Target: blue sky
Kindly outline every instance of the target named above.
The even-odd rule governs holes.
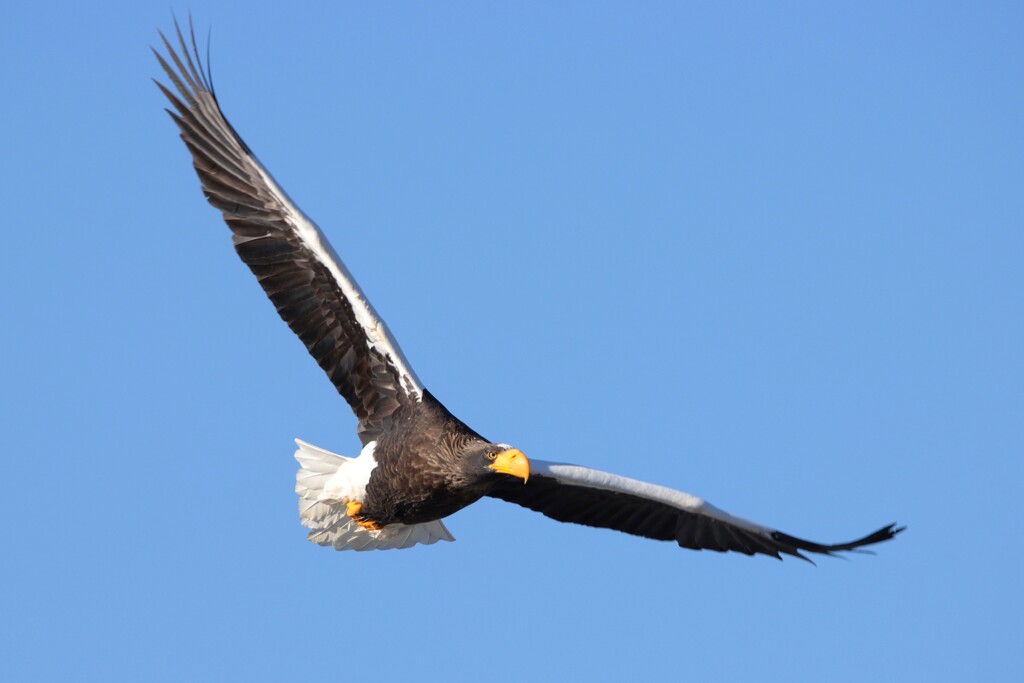
[[[267,680],[327,678],[354,680],[610,680],[1017,680],[1021,672],[1021,493],[1024,407],[1023,228],[1024,15],[1016,3],[755,4],[669,3],[388,3],[197,3],[192,9],[203,36],[212,27],[213,76],[227,116],[295,200],[323,227],[431,391],[477,431],[543,459],[577,462],[693,492],[725,509],[809,539],[843,541],[897,520],[910,530],[872,555],[805,563],[688,551],[611,532],[564,525],[499,501],[483,501],[448,520],[458,543],[390,553],[333,553],[306,542],[295,511],[293,437],[354,455],[354,418],[232,252],[228,231],[204,197],[151,78],[160,74],[148,48],[172,24],[166,3],[13,4],[0,31],[5,90],[3,328],[3,563],[0,676],[6,680]]]

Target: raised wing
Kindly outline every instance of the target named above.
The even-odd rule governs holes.
[[[282,318],[299,337],[359,418],[359,436],[365,445],[387,431],[401,406],[422,400],[423,388],[385,325],[318,227],[290,200],[224,117],[197,50],[194,30],[190,30],[191,46],[187,46],[179,26],[175,23],[180,54],[161,32],[169,60],[153,50],[177,93],[156,82],[176,111],[167,110],[181,131],[208,201],[221,212],[232,233],[235,250],[256,276]]]
[[[528,483],[508,482],[489,495],[539,512],[558,521],[612,529],[656,540],[676,541],[680,546],[697,550],[736,551],[747,555],[764,554],[781,559],[781,553],[808,560],[800,551],[829,555],[888,540],[904,529],[890,525],[855,541],[830,545],[807,541],[729,514],[690,494],[616,475],[575,465],[552,463],[530,459],[531,472]]]

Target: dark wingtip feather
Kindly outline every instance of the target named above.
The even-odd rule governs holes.
[[[796,537],[777,531],[772,532],[771,537],[778,543],[798,551],[801,550],[836,557],[838,552],[856,552],[874,554],[870,551],[860,550],[862,546],[871,545],[890,540],[907,528],[905,527],[898,527],[893,523],[854,541],[836,544],[821,544]]]

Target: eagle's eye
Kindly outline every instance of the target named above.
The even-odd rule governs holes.
[[[498,452],[494,450],[491,450],[486,453],[487,460],[495,460],[498,454]]]

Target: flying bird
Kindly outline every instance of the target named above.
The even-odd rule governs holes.
[[[684,548],[806,558],[803,552],[829,555],[889,540],[903,529],[892,524],[851,542],[832,544],[813,543],[727,513],[694,495],[582,466],[531,459],[510,444],[489,441],[454,416],[425,388],[384,323],[319,228],[290,199],[225,118],[199,53],[192,24],[188,44],[176,20],[177,48],[160,32],[167,57],[153,49],[174,90],[155,81],[172,106],[167,111],[179,128],[209,203],[222,212],[238,255],[251,270],[278,311],[356,414],[362,447],[358,457],[343,457],[296,439],[299,468],[296,479],[300,518],[310,541],[339,550],[394,549],[454,540],[441,520],[487,495],[540,512],[558,521],[612,529],[647,538],[675,542]]]

